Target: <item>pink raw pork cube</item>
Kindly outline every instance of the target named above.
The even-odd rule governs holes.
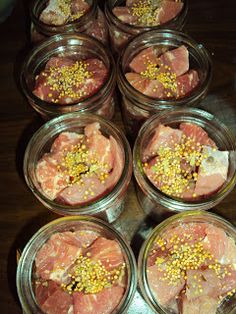
[[[181,305],[182,307],[182,314],[201,314],[205,313],[210,314],[215,314],[219,303],[217,299],[207,296],[202,296],[193,300],[189,300],[185,297],[183,297],[183,301]]]
[[[211,269],[207,269],[189,270],[187,272],[187,282],[186,295],[188,300],[193,300],[199,297],[206,296],[206,295],[211,297],[216,298],[220,296],[225,296],[229,292],[236,288],[236,271],[228,268],[226,275],[222,270],[218,275],[215,270]]]
[[[179,127],[182,131],[185,136],[192,139],[195,142],[200,144],[201,145],[205,145],[209,146],[216,147],[216,145],[214,141],[210,138],[209,137],[207,132],[201,127],[195,124],[192,123],[182,122]]]
[[[179,14],[183,7],[183,3],[182,2],[172,1],[163,0],[161,3],[160,9],[158,13],[158,19],[161,25],[171,20],[177,16]]]
[[[73,314],[73,300],[71,296],[66,292],[61,289],[61,286],[50,280],[45,283],[41,283],[37,284],[36,282],[36,288],[35,290],[36,298],[41,308],[44,312],[44,313],[53,314],[66,314],[71,312],[71,310]]]
[[[126,78],[133,87],[143,94],[150,97],[157,98],[163,98],[165,94],[164,93],[164,86],[157,80],[152,80],[141,75],[137,73],[130,72],[125,74]]]
[[[195,192],[197,196],[206,196],[210,195],[219,190],[227,179],[229,163],[228,157],[230,152],[226,151],[220,151],[216,149],[213,149],[207,145],[204,150],[208,157],[202,161],[201,166],[200,166],[196,183]]]
[[[236,248],[235,241],[230,237],[220,228],[218,228],[212,225],[209,225],[206,229],[206,236],[202,243],[203,243],[203,248],[212,254],[214,258],[218,260],[222,264],[236,264]]]
[[[154,64],[156,65],[160,63],[159,59],[157,56],[156,49],[153,48],[155,47],[148,47],[140,52],[140,53],[133,58],[129,65],[129,66],[134,72],[139,73],[146,71],[149,64]]]
[[[73,292],[74,309],[74,313],[77,314],[110,314],[117,307],[121,300],[124,294],[124,288],[120,286],[111,286],[113,287],[103,289],[101,292],[94,294],[85,294],[81,292]]]
[[[193,70],[189,70],[188,72],[178,77],[177,78],[177,88],[176,97],[178,98],[186,96],[191,92],[198,86],[199,82],[199,77],[197,71]]]
[[[59,283],[63,283],[66,276],[68,267],[74,262],[81,252],[81,247],[77,245],[80,244],[72,232],[65,232],[63,233],[59,233],[52,235],[50,239],[47,242],[38,252],[35,259],[36,270],[36,274],[42,278],[46,280],[50,279],[55,281]]]
[[[165,126],[161,124],[159,124],[154,133],[150,141],[147,146],[144,150],[143,155],[143,160],[145,160],[149,157],[157,155],[160,148],[161,147],[167,147],[174,148],[175,144],[176,144],[180,143],[182,135],[182,131],[178,129],[174,129],[168,126]]]
[[[154,265],[147,268],[147,277],[150,288],[154,296],[158,302],[159,304],[164,306],[171,302],[175,297],[183,289],[185,282],[183,278],[180,278],[179,283],[175,285],[173,285],[169,284],[168,280],[163,280],[163,271],[159,270],[157,265]]]
[[[161,55],[160,58],[162,70],[163,72],[167,72],[166,71],[165,65],[166,66],[168,67],[167,71],[170,71],[175,73],[177,77],[185,73],[189,70],[189,53],[187,49],[184,45],[183,45],[179,47],[168,51]]]
[[[95,240],[95,242],[88,248],[87,252],[89,252],[89,257],[93,260],[97,261],[98,260],[104,265],[106,269],[113,270],[111,269],[119,268],[124,262],[123,254],[119,245],[116,241],[104,238],[105,237],[100,237]]]
[[[128,7],[120,7],[118,6],[114,8],[113,9],[112,11],[114,15],[124,23],[131,24],[136,24],[137,20],[138,22],[138,17],[133,15],[131,9]]]

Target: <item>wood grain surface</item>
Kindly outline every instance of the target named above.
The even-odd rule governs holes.
[[[1,180],[0,189],[1,197],[0,228],[1,235],[0,264],[0,276],[1,286],[0,297],[1,313],[7,313],[14,314],[21,313],[20,305],[18,300],[15,281],[16,275],[16,248],[22,249],[31,236],[44,224],[58,217],[50,212],[39,203],[26,185],[23,177],[22,162],[25,149],[30,138],[43,122],[31,108],[21,93],[19,82],[19,72],[22,61],[30,48],[29,37],[29,26],[28,1],[18,0],[11,15],[4,23],[0,24],[0,120],[0,170]],[[213,62],[213,78],[208,95],[200,106],[214,114],[236,133],[236,0],[189,0],[189,9],[187,21],[184,30],[197,41],[205,46],[210,52]],[[131,242],[136,254],[147,231],[155,222],[146,220],[144,214],[137,201],[133,181],[132,181],[128,190],[127,199],[124,212],[114,224]],[[236,191],[235,189],[212,211],[221,215],[236,225]],[[118,107],[115,120],[122,129],[122,122]]]

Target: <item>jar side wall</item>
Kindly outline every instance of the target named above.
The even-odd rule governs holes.
[[[27,244],[20,259],[17,271],[17,284],[18,292],[23,310],[27,313],[43,313],[38,306],[34,295],[32,275],[33,265],[37,252],[46,242],[52,235],[58,232],[81,230],[89,230],[97,232],[101,235],[110,239],[117,241],[122,251],[127,267],[127,271],[128,281],[125,294],[122,303],[118,308],[120,313],[124,313],[132,300],[136,289],[137,281],[135,260],[131,248],[118,231],[104,222],[95,218],[89,217],[74,216],[55,220],[41,228],[31,239]]]
[[[153,243],[157,237],[161,237],[166,234],[173,228],[179,228],[179,226],[188,223],[192,223],[211,224],[218,228],[222,229],[225,233],[235,241],[236,241],[236,228],[231,224],[227,221],[221,217],[215,214],[207,212],[195,211],[187,212],[175,215],[165,220],[154,228],[142,246],[140,252],[138,259],[138,276],[142,294],[145,299],[153,309],[153,310],[163,314],[168,313],[164,308],[161,308],[152,292],[148,282],[147,273],[147,260],[150,252],[152,248]],[[236,300],[235,298],[232,298],[228,305],[223,303],[220,308],[217,309],[217,313],[224,313],[231,313],[232,306],[235,306]],[[227,312],[226,308],[230,311]]]
[[[72,35],[56,35],[31,51],[26,60],[22,69],[21,76],[21,87],[28,101],[34,109],[46,119],[52,118],[59,115],[76,111],[94,112],[110,119],[114,116],[115,107],[114,98],[114,93],[116,81],[116,75],[114,59],[108,50],[98,42],[90,37],[81,35],[80,36]],[[33,91],[35,87],[35,78],[44,68],[47,62],[52,57],[63,57],[73,59],[73,60],[91,58],[96,58],[102,61],[108,70],[106,80],[100,88],[96,92],[86,99],[71,105],[59,105],[46,102],[34,95]]]
[[[24,172],[26,181],[31,190],[40,201],[49,209],[61,215],[89,214],[98,216],[110,222],[116,220],[124,208],[124,200],[129,183],[130,183],[132,171],[132,159],[131,150],[128,142],[123,133],[118,130],[114,125],[98,116],[89,114],[78,114],[74,113],[72,114],[64,115],[48,122],[35,133],[28,146],[25,154],[24,163]],[[103,135],[108,138],[113,137],[117,144],[117,149],[119,149],[119,163],[123,163],[123,168],[118,180],[113,187],[97,200],[85,205],[71,206],[59,203],[53,200],[51,200],[42,192],[37,179],[36,170],[36,166],[41,157],[46,153],[49,153],[52,144],[59,134],[63,132],[74,132],[82,134],[84,133],[84,127],[89,124],[97,121],[100,125],[100,129]]]
[[[228,195],[235,185],[236,181],[235,156],[236,147],[234,138],[230,133],[230,132],[222,123],[209,113],[192,108],[179,110],[173,110],[154,115],[142,127],[134,146],[133,156],[134,164],[134,172],[135,178],[145,197],[147,195],[155,203],[157,207],[162,206],[166,208],[166,210],[176,211],[197,210],[207,210],[217,205]],[[173,128],[177,128],[181,122],[193,123],[198,125],[204,129],[217,145],[222,150],[230,151],[229,156],[229,167],[227,179],[220,190],[206,198],[194,201],[184,201],[169,197],[154,187],[144,173],[142,166],[142,153],[149,142],[156,127],[160,124],[167,125]],[[142,204],[146,204],[144,200],[141,200]]]

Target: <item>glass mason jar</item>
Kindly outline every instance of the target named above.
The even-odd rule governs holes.
[[[118,71],[117,76],[118,86],[122,96],[122,115],[128,136],[134,140],[140,127],[145,120],[153,114],[161,111],[165,109],[178,108],[185,106],[191,106],[196,105],[206,96],[212,77],[212,63],[209,55],[206,49],[201,44],[197,44],[194,40],[184,33],[165,29],[167,30],[150,31],[143,34],[139,35],[131,41],[123,51],[119,58],[117,67]],[[125,74],[129,68],[129,65],[133,58],[144,49],[153,46],[163,48],[167,50],[177,48],[183,45],[186,47],[189,53],[189,68],[197,71],[199,78],[198,86],[186,96],[178,99],[157,99],[144,95],[133,87],[126,78]]]
[[[21,76],[21,87],[23,92],[31,106],[45,119],[49,119],[65,113],[74,112],[88,112],[97,114],[109,119],[113,118],[115,108],[114,91],[116,83],[116,73],[114,60],[110,52],[100,43],[95,39],[83,34],[77,35],[63,34],[59,34],[51,37],[33,49],[26,58],[22,67]],[[71,104],[60,105],[42,100],[33,93],[35,87],[36,77],[44,68],[49,59],[53,57],[65,57],[77,60],[92,58],[98,59],[103,62],[108,71],[106,80],[95,93],[77,103]]]
[[[140,130],[134,145],[133,154],[133,162],[134,174],[137,184],[137,196],[142,208],[146,214],[150,214],[158,220],[162,220],[167,217],[175,213],[192,210],[207,210],[215,206],[219,203],[231,192],[235,185],[236,181],[236,162],[235,158],[236,148],[236,143],[235,138],[227,127],[210,113],[194,108],[183,108],[181,109],[166,110],[149,118],[144,124]],[[174,128],[178,128],[179,124],[184,122],[185,123],[193,123],[203,128],[207,133],[209,137],[213,140],[220,151],[229,151],[228,160],[229,164],[227,178],[221,188],[216,192],[200,198],[196,198],[196,200],[185,200],[168,196],[153,185],[144,172],[142,158],[144,150],[153,137],[155,129],[160,124]]]
[[[110,222],[115,221],[124,209],[125,196],[131,178],[132,170],[132,157],[129,144],[123,133],[113,124],[96,115],[72,113],[63,115],[49,121],[40,128],[32,137],[26,149],[24,159],[24,174],[26,182],[28,186],[36,197],[44,206],[60,215],[89,215],[96,216]],[[119,157],[116,156],[117,164],[123,166],[120,177],[116,179],[116,183],[111,182],[114,187],[107,187],[105,191],[98,192],[96,199],[91,198],[91,201],[83,203],[79,202],[68,202],[56,200],[54,196],[52,201],[43,189],[37,178],[36,167],[44,154],[50,153],[50,149],[56,138],[63,132],[70,132],[83,134],[85,126],[93,123],[99,123],[101,132],[107,139],[110,135],[115,140],[119,149]],[[120,171],[115,173],[118,177]],[[77,203],[80,205],[73,205]]]
[[[216,214],[208,212],[196,211],[191,211],[177,214],[165,220],[154,228],[143,244],[139,253],[138,262],[138,275],[139,285],[142,294],[146,301],[155,312],[162,314],[180,313],[182,311],[178,311],[177,304],[174,305],[172,300],[168,302],[171,307],[169,309],[160,304],[160,299],[158,303],[151,286],[149,273],[151,264],[150,256],[154,253],[152,251],[155,245],[155,241],[163,237],[165,239],[176,230],[181,227],[182,232],[186,227],[186,232],[190,231],[194,223],[198,225],[199,229],[195,228],[196,232],[193,236],[197,239],[200,234],[200,229],[204,230],[206,224],[217,228],[224,232],[227,236],[233,240],[234,246],[236,239],[236,228],[226,220]],[[216,314],[233,314],[236,307],[236,300],[235,295],[232,297],[227,296],[219,306],[219,303],[214,305],[217,309]],[[210,308],[210,301],[209,302],[206,307],[200,307],[202,313],[214,313]],[[179,238],[184,237],[184,234],[179,234]],[[180,297],[179,302],[182,302],[184,297]],[[169,285],[169,293],[173,287]],[[220,245],[220,244],[219,239],[215,241]],[[192,313],[190,307],[188,313]],[[212,286],[212,281],[208,283]],[[160,280],[159,276],[156,281]],[[197,283],[200,284],[200,279]],[[185,279],[186,280],[192,280],[190,279]]]
[[[156,31],[161,30],[159,29],[166,28],[176,30],[180,30],[183,28],[185,21],[188,7],[187,0],[183,0],[183,8],[176,17],[165,23],[160,25],[154,26],[138,26],[132,25],[122,22],[119,18],[114,15],[113,10],[116,6],[120,6],[125,2],[122,0],[109,0],[105,2],[105,14],[109,28],[110,39],[112,48],[114,52],[119,54],[124,46],[125,47],[129,40],[137,35],[151,30]]]
[[[125,261],[127,281],[125,292],[121,301],[118,305],[115,311],[117,313],[125,313],[133,298],[136,288],[137,283],[136,264],[135,258],[129,245],[119,232],[117,231],[111,226],[103,221],[93,217],[87,216],[74,216],[70,217],[65,217],[57,219],[45,225],[34,234],[25,247],[20,258],[17,270],[17,275],[16,277],[18,294],[24,313],[44,313],[40,308],[35,296],[34,285],[35,258],[38,251],[49,239],[53,235],[60,232],[88,231],[97,234],[111,240],[116,240],[120,247]]]
[[[75,33],[77,34],[84,33],[93,37],[100,41],[106,45],[108,42],[108,32],[106,20],[104,14],[100,9],[97,3],[97,0],[89,0],[88,3],[90,5],[90,9],[82,16],[78,19],[72,22],[62,25],[50,25],[46,24],[39,19],[41,13],[45,8],[48,2],[47,0],[33,0],[30,6],[31,28],[31,41],[35,44],[47,38],[56,34],[63,33]]]

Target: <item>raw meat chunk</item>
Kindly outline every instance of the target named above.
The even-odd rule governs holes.
[[[218,191],[223,185],[227,179],[229,164],[229,152],[218,150],[214,141],[208,135],[206,131],[196,124],[190,123],[181,123],[178,130],[173,128],[159,124],[149,140],[142,149],[142,154],[143,168],[146,175],[153,185],[166,194],[170,196],[181,198],[188,201],[192,201],[204,197],[210,196]]]
[[[168,50],[164,47],[152,46],[144,49],[133,58],[129,64],[129,68],[132,72],[127,71],[125,75],[130,84],[137,90],[147,96],[157,99],[179,99],[189,95],[200,83],[200,81],[197,70],[189,69],[189,53],[187,48],[183,44],[180,47]]]
[[[193,300],[189,300],[185,297],[183,300],[182,309],[182,314],[201,314],[205,313],[210,314],[215,314],[218,306],[219,304],[217,300],[208,296],[202,296]]]
[[[129,7],[115,7],[113,10],[113,14],[119,19],[123,22],[128,24],[135,25],[137,23],[138,19],[136,16],[132,15],[132,11],[131,10]]]
[[[200,144],[200,145],[204,145],[209,146],[216,147],[216,145],[214,141],[210,138],[209,137],[207,133],[204,129],[197,125],[192,123],[181,123],[179,127],[180,130],[189,138],[193,139],[193,141]]]
[[[158,14],[160,24],[163,24],[171,20],[177,16],[181,11],[183,7],[183,3],[182,2],[172,1],[168,1],[164,0],[163,2],[162,0],[162,6],[161,4],[160,10]]]
[[[106,137],[101,133],[99,123],[93,123],[86,126],[84,130],[84,134],[78,134],[74,132],[64,132],[60,133],[53,143],[49,153],[45,153],[36,166],[36,177],[42,191],[49,199],[54,200],[60,203],[70,205],[83,205],[96,200],[107,194],[116,184],[121,176],[124,165],[124,161],[122,148],[112,136]]]
[[[133,87],[137,90],[143,94],[153,98],[160,98],[164,97],[164,89],[162,84],[157,80],[152,80],[141,75],[136,73],[130,72],[131,73],[126,73],[126,78]]]
[[[175,73],[177,77],[185,73],[189,70],[189,54],[187,48],[183,45],[175,49],[171,50],[170,50],[166,52],[160,56],[161,67],[163,67],[164,69],[161,71],[165,71],[166,66],[170,72]]]
[[[161,62],[160,61],[157,56],[157,50],[152,47],[150,47],[143,50],[137,55],[133,58],[129,65],[129,66],[133,72],[140,73],[146,71],[147,69],[148,64],[152,64],[157,65]]]
[[[211,225],[210,225],[206,228],[205,233],[206,231],[206,236],[203,242],[203,247],[212,254],[214,258],[219,260],[221,264],[235,264],[236,266],[236,248],[234,240],[226,235],[226,233],[221,229]]]
[[[99,232],[79,228],[73,231],[58,232],[52,235],[43,245],[39,250],[35,259],[35,272],[33,276],[35,280],[34,284],[36,300],[43,311],[50,314],[67,313],[81,314],[85,313],[96,314],[110,314],[120,303],[124,295],[126,288],[126,266],[122,250],[117,240],[112,240],[101,236]]]
[[[55,282],[51,281],[47,281],[47,282],[36,284],[36,292],[35,290],[36,298],[44,313],[51,314],[67,314],[71,312],[72,311],[73,313],[73,301],[71,296],[67,293],[61,289],[60,285],[57,285]]]
[[[223,228],[218,227],[213,224],[206,221],[202,222],[196,220],[196,222],[184,222],[178,221],[174,228],[166,226],[158,236],[148,246],[150,247],[146,264],[146,272],[148,284],[151,292],[158,303],[162,307],[166,310],[173,309],[174,313],[195,314],[209,313],[215,314],[217,310],[224,298],[233,296],[236,291],[236,272],[235,268],[236,248],[235,240],[225,232]]]
[[[180,1],[168,1],[164,0],[160,1],[140,0],[126,0],[126,6],[122,7],[117,6],[113,8],[113,14],[119,19],[123,22],[133,25],[140,26],[156,26],[167,22],[175,18],[181,11],[183,7],[183,3]]]
[[[41,12],[39,19],[45,24],[58,26],[68,23],[66,22],[71,22],[79,18],[85,14],[89,9],[90,7],[88,3],[83,0],[71,0],[67,1],[55,0],[50,0],[48,4],[45,9]]]
[[[147,276],[150,287],[152,291],[152,292],[159,303],[164,306],[171,302],[175,297],[175,296],[179,294],[182,289],[183,289],[185,282],[182,277],[176,284],[177,285],[170,285],[167,280],[163,280],[163,271],[159,270],[157,265],[154,265],[147,268]]]
[[[116,241],[107,239],[102,237],[98,237],[95,241],[88,249],[89,255],[92,260],[98,260],[104,265],[106,269],[112,269],[117,268],[123,264],[124,260],[123,255],[120,247]]]
[[[77,103],[84,99],[89,97],[96,93],[101,88],[107,77],[108,71],[102,61],[98,59],[74,60],[64,57],[52,57],[47,63],[45,67],[35,79],[35,86],[33,93],[40,99],[50,103],[54,103],[60,105],[65,105]]]
[[[80,292],[76,292],[73,294],[74,304],[74,313],[83,314],[107,314],[111,313],[113,309],[117,307],[117,306],[120,302],[124,294],[124,288],[123,288],[119,286],[112,286],[114,287],[104,289],[104,290],[96,294],[84,294]]]
[[[196,183],[195,193],[199,196],[208,195],[212,194],[219,190],[227,179],[228,169],[229,165],[228,158],[228,151],[223,151],[215,150],[210,147],[204,147],[204,152],[207,156],[202,162],[199,169],[198,176]]]
[[[48,241],[38,252],[35,259],[36,269],[36,274],[40,277],[45,280],[51,279],[59,283],[65,282],[64,281],[65,274],[70,265],[74,262],[81,252],[80,244],[78,247],[77,241],[72,232],[66,232],[64,233],[58,233],[52,236]]]
[[[198,72],[195,70],[189,70],[188,72],[184,74],[177,77],[177,85],[176,98],[180,98],[188,95],[197,87],[200,82],[199,75],[198,77]]]
[[[145,160],[150,157],[158,154],[160,148],[163,147],[168,147],[172,149],[174,148],[176,144],[180,143],[182,136],[182,131],[177,129],[174,129],[170,127],[159,124],[155,131],[155,132],[147,146],[144,151],[143,155],[143,159]]]
[[[219,268],[219,271],[215,271],[214,269],[208,267],[207,269],[189,270],[187,272],[187,282],[186,295],[188,300],[190,300],[207,295],[216,299],[221,296],[226,294],[236,288],[236,273],[233,269],[229,271],[229,268]],[[215,264],[212,262],[213,266]]]
[[[60,191],[67,187],[67,177],[65,174],[61,173],[58,172],[57,164],[57,160],[52,156],[49,154],[44,156],[44,158],[40,160],[37,164],[36,169],[36,174],[37,180],[45,194],[51,199],[54,199]]]

